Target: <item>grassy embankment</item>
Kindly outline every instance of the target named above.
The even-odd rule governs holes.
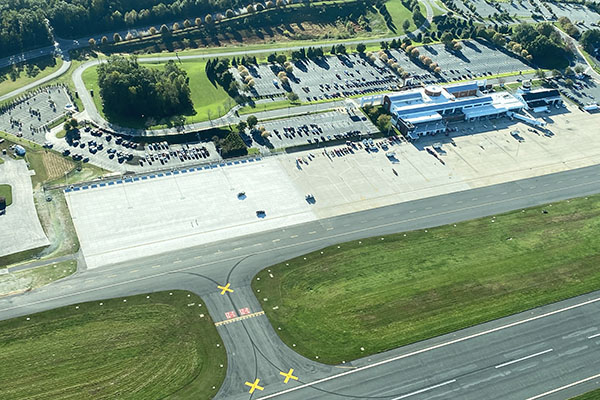
[[[8,206],[12,204],[12,189],[10,185],[4,184],[0,184],[0,197],[4,197],[6,201],[6,206]]]
[[[186,71],[190,81],[191,99],[193,104],[195,115],[185,115],[186,120],[186,124],[205,121],[217,118],[225,114],[236,103],[229,96],[220,86],[212,84],[206,75],[205,70],[206,60],[184,60],[179,66]],[[101,115],[106,118],[103,108],[98,83],[98,79],[97,66],[89,68],[83,72],[82,77],[87,89],[94,91],[94,102]],[[129,120],[111,118],[110,121],[120,125],[137,128],[144,128],[145,126],[143,119],[127,119]],[[154,68],[159,68],[165,64],[152,63],[142,65]],[[149,127],[153,129],[163,128],[167,125],[159,123]]]
[[[1,96],[20,88],[35,81],[40,80],[58,70],[62,66],[63,62],[62,58],[48,57],[42,57],[42,58],[31,61],[31,65],[37,66],[38,70],[37,74],[28,74],[23,64],[19,64],[19,69],[18,78],[13,81],[9,75],[12,67],[7,67],[0,70],[0,75],[4,75],[6,79],[2,82],[0,82],[0,96]]]
[[[147,400],[169,398],[184,399],[209,399],[217,392],[225,376],[226,366],[226,353],[220,337],[200,297],[183,291],[172,291],[121,298],[90,302],[56,309],[23,317],[0,322],[0,341],[3,345],[0,355],[0,397],[17,400],[41,397],[52,398],[91,398],[100,399],[121,398]]]
[[[252,285],[254,290],[259,290],[262,306],[283,340],[306,357],[333,364],[405,345],[588,292],[600,289],[600,195],[597,195],[460,223],[451,225],[387,236],[384,241],[377,237],[326,248],[269,268],[260,272]]]
[[[600,400],[600,388],[599,390],[595,390],[573,398],[570,400]]]
[[[32,290],[48,284],[59,279],[66,277],[77,271],[77,263],[75,260],[63,261],[65,262],[56,263],[3,275],[0,275],[0,297]]]

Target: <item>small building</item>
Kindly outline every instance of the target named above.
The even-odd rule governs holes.
[[[549,106],[560,104],[562,103],[562,99],[560,93],[557,89],[541,89],[533,91],[525,91],[521,93],[521,97],[525,104],[527,104],[527,108],[535,112],[539,112],[546,111]]]
[[[448,122],[465,120],[470,121],[501,116],[510,111],[520,111],[524,106],[523,102],[519,99],[507,92],[483,94],[477,82],[471,82],[445,86],[431,85],[384,96],[383,106],[391,115],[393,124],[406,136],[412,139],[416,139],[421,136],[446,132]]]

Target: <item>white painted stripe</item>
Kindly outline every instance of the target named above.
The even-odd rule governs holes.
[[[291,235],[290,238],[296,238],[299,236],[297,235]]]
[[[540,352],[514,360],[500,364],[494,367],[497,369],[519,362],[523,361],[542,355],[553,351],[553,349],[549,349],[544,351]]]
[[[536,400],[541,398],[558,392],[569,388],[589,381],[598,378],[600,378],[600,374],[598,374],[566,385],[552,390],[526,399],[527,400]]]
[[[275,239],[271,241],[274,243],[278,242],[282,239]]]
[[[294,391],[342,377],[351,374],[410,357],[455,344],[492,333],[500,331],[554,315],[582,307],[594,303],[600,302],[600,297],[560,309],[512,323],[494,328],[464,337],[456,339],[419,350],[384,360],[349,371],[321,379],[278,392],[264,397],[257,398],[256,400],[261,400],[273,398]]]
[[[315,234],[318,232],[314,231],[312,231],[308,233],[310,235]]]
[[[595,334],[588,337],[588,339],[592,339],[600,336],[600,333],[596,334]]]
[[[391,399],[393,400],[399,400],[418,394],[438,388],[456,382],[455,378],[452,380],[448,381],[426,388],[410,393]]]

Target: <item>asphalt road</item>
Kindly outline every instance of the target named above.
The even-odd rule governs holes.
[[[281,342],[251,293],[249,282],[259,270],[275,263],[327,246],[366,237],[451,223],[573,197],[600,192],[600,165],[528,179],[418,200],[294,226],[93,270],[85,271],[46,287],[22,295],[0,299],[0,319],[20,317],[53,308],[82,302],[169,289],[190,290],[202,296],[215,322],[227,320],[225,311],[241,315],[240,309],[248,308],[249,317],[217,326],[228,350],[229,366],[226,380],[218,395],[219,399],[243,399],[256,398],[348,371],[348,367],[371,365],[375,362],[477,332],[485,331],[489,326],[481,326],[340,366],[327,366],[302,358]],[[450,398],[486,399],[490,398],[523,399],[599,373],[597,340],[588,339],[600,324],[597,302],[492,333],[475,337],[400,359],[378,365],[278,396],[283,399],[374,398],[386,399],[415,398]],[[244,383],[257,378],[265,389],[250,396]],[[299,380],[284,384],[279,372],[294,368]],[[582,392],[599,383],[597,379],[573,387],[569,393]],[[500,364],[548,350],[553,351],[520,362],[497,368]],[[222,295],[215,286],[230,283],[234,292]],[[569,398],[562,390],[554,398]],[[512,316],[508,321],[519,320],[525,316]],[[587,297],[600,297],[599,293]]]

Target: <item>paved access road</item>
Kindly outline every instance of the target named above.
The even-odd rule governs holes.
[[[283,399],[338,398],[420,399],[432,397],[482,399],[523,399],[599,374],[597,339],[588,339],[600,328],[599,310],[596,302],[498,331],[457,342],[338,377],[339,372],[353,371],[347,367],[372,365],[376,362],[484,331],[525,317],[517,316],[428,341],[340,366],[326,366],[299,356],[281,342],[262,311],[248,283],[259,270],[273,264],[326,246],[366,237],[456,222],[558,200],[600,192],[600,165],[528,179],[418,200],[261,233],[117,265],[80,272],[72,277],[22,295],[0,299],[0,319],[18,317],[53,308],[82,302],[169,289],[190,290],[202,296],[214,321],[227,321],[226,312],[238,319],[217,326],[228,350],[229,366],[226,380],[217,397],[221,399],[254,399],[317,380],[335,376],[327,381],[278,396]],[[547,398],[565,398],[599,384],[597,378]],[[300,380],[284,384],[278,372],[291,369]],[[265,389],[250,396],[244,382],[256,380]],[[217,286],[228,284],[234,292],[222,295]],[[553,305],[545,309],[558,309],[563,305]],[[544,310],[534,310],[532,315],[539,315]],[[599,292],[585,298],[600,297]]]

